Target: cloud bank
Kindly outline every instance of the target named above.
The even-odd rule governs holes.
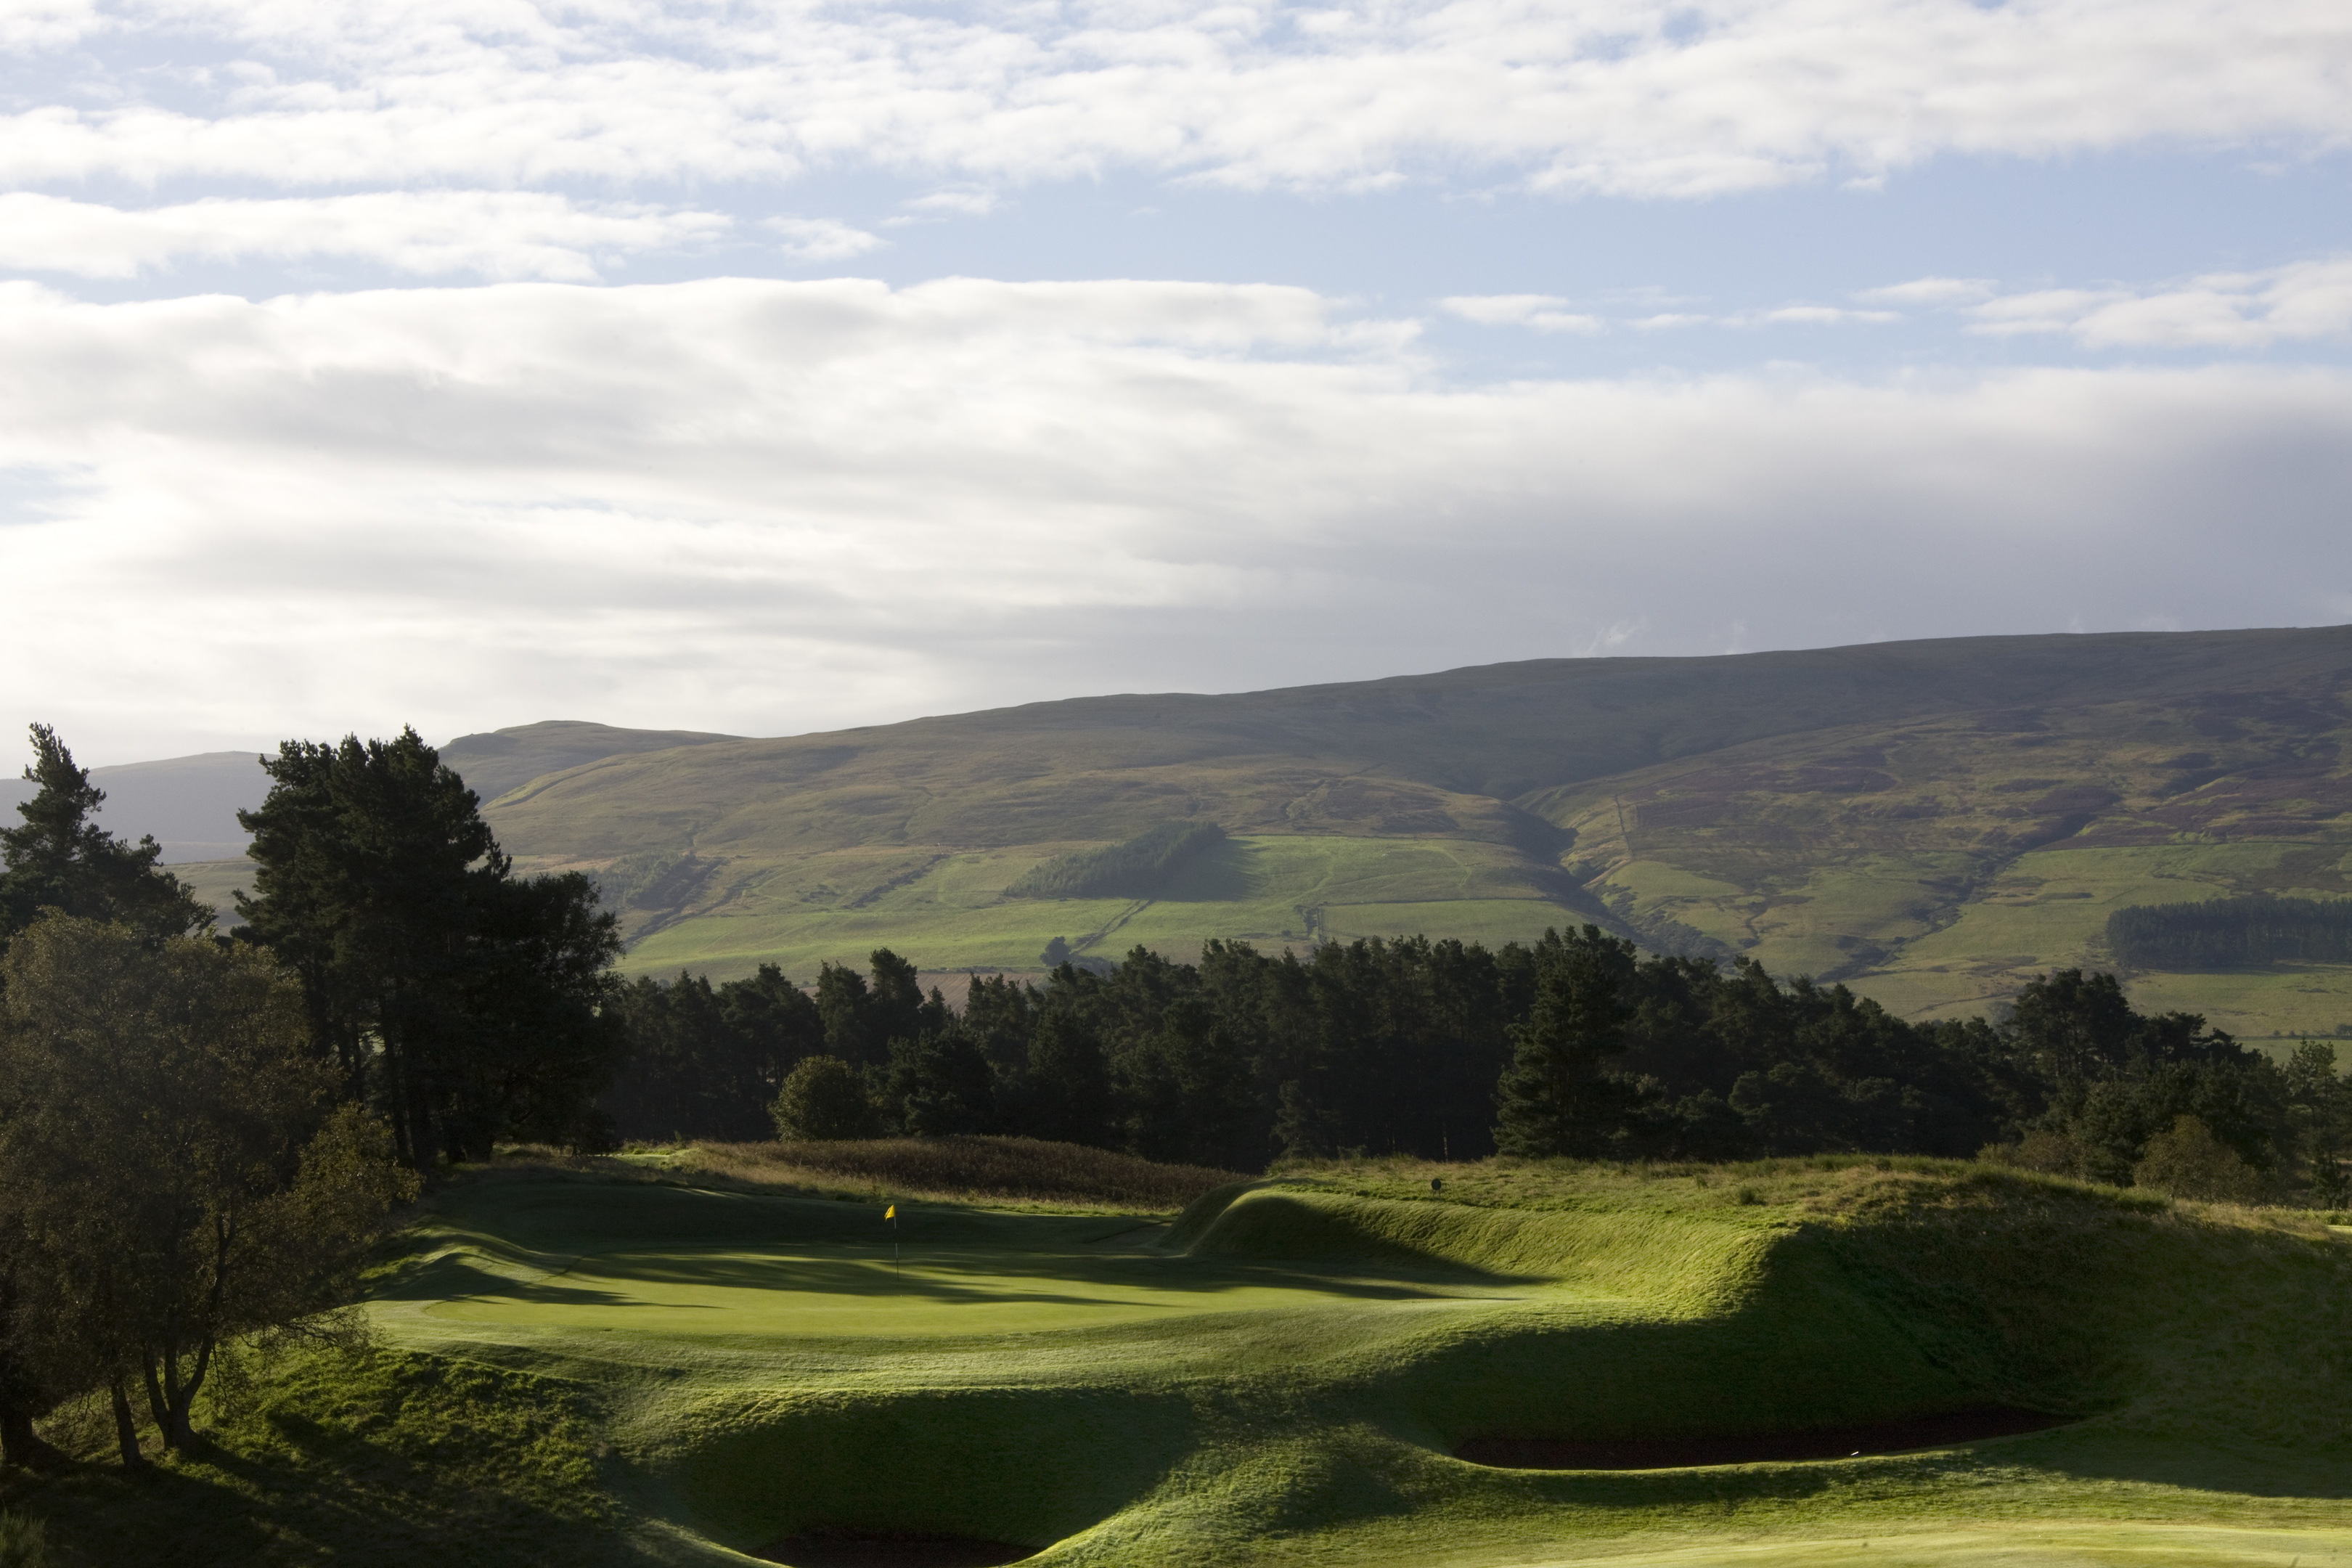
[[[1583,651],[1684,652],[2000,630],[2313,622],[2352,617],[2352,559],[2339,510],[2352,467],[2352,384],[2327,369],[2050,370],[1855,382],[1795,373],[1460,387],[1434,374],[1411,321],[1365,317],[1307,289],[1181,283],[780,282],[724,279],[634,289],[532,283],[302,297],[81,304],[26,283],[0,287],[0,572],[11,584],[14,656],[0,671],[8,708],[63,724],[96,758],[415,722],[434,735],[543,715],[777,733],[1107,689],[1228,689]]]
[[[2334,0],[1709,0],[1675,6],[1629,0],[1427,0],[1394,5],[1158,0],[1149,5],[744,3],[379,0],[16,0],[0,12],[0,41],[40,83],[39,100],[0,119],[0,178],[12,182],[248,180],[297,188],[768,180],[846,165],[887,167],[987,185],[1136,170],[1252,188],[1352,190],[1423,175],[1499,180],[1534,189],[1685,198],[1839,175],[1865,182],[1946,153],[2050,157],[2139,145],[2266,146],[2299,156],[2352,139],[2352,15]]]

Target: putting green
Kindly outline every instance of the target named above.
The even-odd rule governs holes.
[[[2352,1248],[2317,1224],[2294,1228],[1973,1167],[1916,1162],[1904,1170],[1797,1163],[1734,1177],[1542,1167],[1457,1172],[1442,1201],[1417,1170],[1286,1180],[1212,1194],[1176,1225],[945,1205],[903,1208],[897,1241],[873,1205],[549,1174],[461,1184],[416,1233],[417,1253],[370,1310],[400,1347],[483,1362],[591,1391],[604,1412],[642,1552],[666,1563],[724,1563],[812,1527],[924,1532],[1034,1544],[1046,1563],[1483,1563],[1874,1561],[1927,1563],[2323,1561],[2347,1547]],[[1864,1425],[2013,1403],[2082,1419],[2058,1429],[1912,1454],[1636,1471],[1488,1469],[1451,1457],[1471,1436],[1692,1437]]]
[[[439,1321],[561,1331],[623,1331],[663,1337],[845,1338],[905,1337],[960,1338],[1095,1327],[1186,1314],[1234,1312],[1339,1303],[1517,1300],[1520,1293],[1275,1268],[1209,1265],[1156,1255],[1110,1255],[1054,1245],[1051,1230],[1101,1230],[1097,1222],[1038,1223],[1047,1236],[992,1247],[917,1245],[909,1261],[885,1244],[782,1245],[770,1248],[636,1247],[577,1257],[545,1271],[487,1275],[470,1293],[424,1304],[421,1313]]]

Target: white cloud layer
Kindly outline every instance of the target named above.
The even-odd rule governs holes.
[[[1772,186],[1838,172],[1862,182],[1944,153],[2053,156],[2142,145],[2263,145],[2297,155],[2352,140],[2352,14],[2337,0],[2024,0],[1996,5],[1960,0],[1409,0],[1403,4],[1170,0],[1146,5],[672,0],[15,0],[0,11],[0,36],[40,96],[0,121],[0,181],[250,179],[289,187],[767,180],[852,163],[929,172],[982,184],[1134,169],[1257,187],[1362,188],[1438,170],[1499,171],[1535,188],[1676,197]]]
[[[1233,689],[1580,651],[1685,652],[2067,626],[2278,624],[2341,617],[2352,583],[2340,499],[2352,479],[2352,380],[2324,370],[2044,371],[1864,384],[1787,374],[1456,387],[1423,363],[1409,324],[1360,320],[1305,289],[1173,283],[1003,284],[964,279],[893,291],[877,283],[727,281],[604,289],[532,283],[246,301],[226,297],[92,306],[19,282],[0,294],[0,574],[10,586],[12,658],[0,666],[0,710],[58,721],[93,761],[415,722],[432,735],[555,715],[772,733],[1108,689]]]
[[[796,259],[814,261],[843,260],[872,250],[887,243],[879,237],[836,220],[780,217],[768,220],[767,226],[782,237],[784,252]]]
[[[598,258],[688,247],[723,237],[733,224],[723,215],[615,204],[585,208],[558,195],[524,192],[420,191],[279,199],[213,198],[146,209],[123,209],[30,192],[0,193],[0,268],[111,279],[130,278],[181,263],[322,258],[358,258],[409,273],[589,280],[599,277]]]
[[[1544,331],[1589,333],[1604,331],[1607,323],[1598,315],[1568,310],[1569,300],[1549,295],[1518,294],[1494,296],[1457,296],[1442,299],[1437,302],[1444,311],[1474,323],[1491,326],[1519,325]]]
[[[2088,347],[2161,347],[2242,351],[2263,349],[2278,343],[2339,338],[2352,332],[2352,259],[2311,260],[2264,271],[2220,273],[2199,277],[2180,285],[2150,289],[2046,289],[1998,297],[1971,307],[1971,331],[1990,334],[2067,333]]]

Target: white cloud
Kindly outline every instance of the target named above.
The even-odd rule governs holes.
[[[130,278],[186,261],[215,262],[261,257],[282,260],[328,257],[363,259],[404,272],[587,280],[599,276],[598,258],[693,245],[724,236],[731,221],[719,215],[617,204],[585,209],[559,195],[520,192],[419,191],[266,200],[215,198],[146,209],[126,209],[27,192],[0,193],[0,268],[66,273],[92,278]]]
[[[2306,623],[2334,613],[2352,575],[2339,500],[2352,479],[2352,380],[2326,370],[2045,371],[1864,384],[1799,374],[1457,384],[1431,376],[1409,334],[1301,289],[1152,283],[1011,284],[960,279],[898,290],[855,279],[591,289],[526,283],[248,301],[225,297],[91,306],[25,283],[0,285],[0,468],[30,495],[0,527],[14,654],[0,668],[0,710],[53,719],[95,758],[411,722],[437,734],[558,714],[771,733],[1097,689],[1228,689],[1583,650],[1710,652],[1736,623],[1744,647],[1805,645],[1876,636],[1895,605],[1910,636],[2097,626]]]
[[[37,51],[49,95],[0,119],[0,177],[22,184],[104,177],[248,179],[297,186],[759,180],[856,163],[991,184],[1134,169],[1254,187],[1373,188],[1444,170],[1502,171],[1539,189],[1690,197],[1838,175],[1864,182],[1944,153],[2053,156],[2145,145],[2245,147],[2292,158],[2352,141],[2352,30],[2339,0],[2046,0],[1995,6],[1954,0],[1421,0],[1379,5],[923,5],[796,0],[719,6],[640,0],[369,3],[349,0],[122,0],[108,6],[22,0],[0,16],[0,43]],[[155,69],[154,60],[225,58],[225,65]]]
[[[1445,297],[1437,302],[1442,310],[1463,320],[1484,325],[1522,325],[1542,331],[1591,333],[1605,331],[1607,325],[1599,316],[1566,310],[1569,300],[1549,295],[1518,294],[1513,295]]]
[[[2340,337],[2352,332],[2352,259],[2308,260],[2262,271],[2206,275],[2169,288],[2036,290],[1993,299],[1972,308],[1970,331],[1986,334],[2065,333],[2089,347],[2160,347],[2247,351],[2284,342]]]
[[[1808,305],[1798,305],[1779,308],[1756,313],[1750,320],[1759,324],[1832,325],[1853,323],[1881,324],[1902,320],[1898,312]]]
[[[1899,284],[1862,291],[1853,297],[1865,304],[1933,306],[1968,303],[1984,300],[1995,291],[1996,284],[1991,279],[1927,277]]]
[[[843,260],[879,247],[887,243],[879,237],[835,220],[777,217],[767,220],[766,226],[783,237],[783,251],[795,259],[810,261]]]
[[[950,216],[974,217],[987,216],[1001,205],[999,195],[992,190],[975,189],[971,190],[942,190],[907,201],[903,205],[913,214],[929,217]]]

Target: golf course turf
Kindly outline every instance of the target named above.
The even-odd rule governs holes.
[[[1730,1167],[1342,1162],[1223,1184],[1175,1216],[1068,1199],[1021,1208],[902,1197],[895,1236],[873,1194],[729,1177],[759,1163],[721,1149],[703,1169],[676,1153],[569,1163],[504,1159],[446,1183],[403,1231],[371,1284],[372,1347],[292,1350],[215,1402],[205,1441],[134,1481],[110,1465],[103,1405],[60,1412],[45,1433],[84,1461],[61,1475],[11,1478],[0,1508],[47,1525],[50,1568],[117,1563],[796,1564],[948,1568],[1034,1553],[1041,1564],[1817,1564],[2352,1563],[2352,1234],[2322,1215],[2194,1205],[1969,1163],[1827,1156]]]
[[[616,1509],[644,1560],[954,1563],[1024,1546],[1050,1563],[1265,1563],[1805,1562],[1867,1534],[1881,1563],[2352,1560],[2352,1245],[2313,1217],[2195,1206],[1958,1163],[1823,1159],[1721,1170],[1491,1163],[1451,1169],[1441,1198],[1418,1165],[1343,1164],[1218,1188],[1165,1227],[1139,1216],[902,1205],[896,1240],[876,1205],[545,1171],[499,1172],[454,1186],[410,1235],[412,1253],[370,1309],[384,1340],[408,1352],[490,1365],[583,1391],[604,1413]],[[1589,1468],[1511,1468],[1471,1460],[1499,1440],[1588,1445]],[[1782,1450],[1874,1429],[1913,1434],[1903,1453],[1799,1458]],[[1659,1468],[1623,1468],[1602,1453],[1656,1457]],[[1995,1409],[2008,1436],[1964,1426]]]

